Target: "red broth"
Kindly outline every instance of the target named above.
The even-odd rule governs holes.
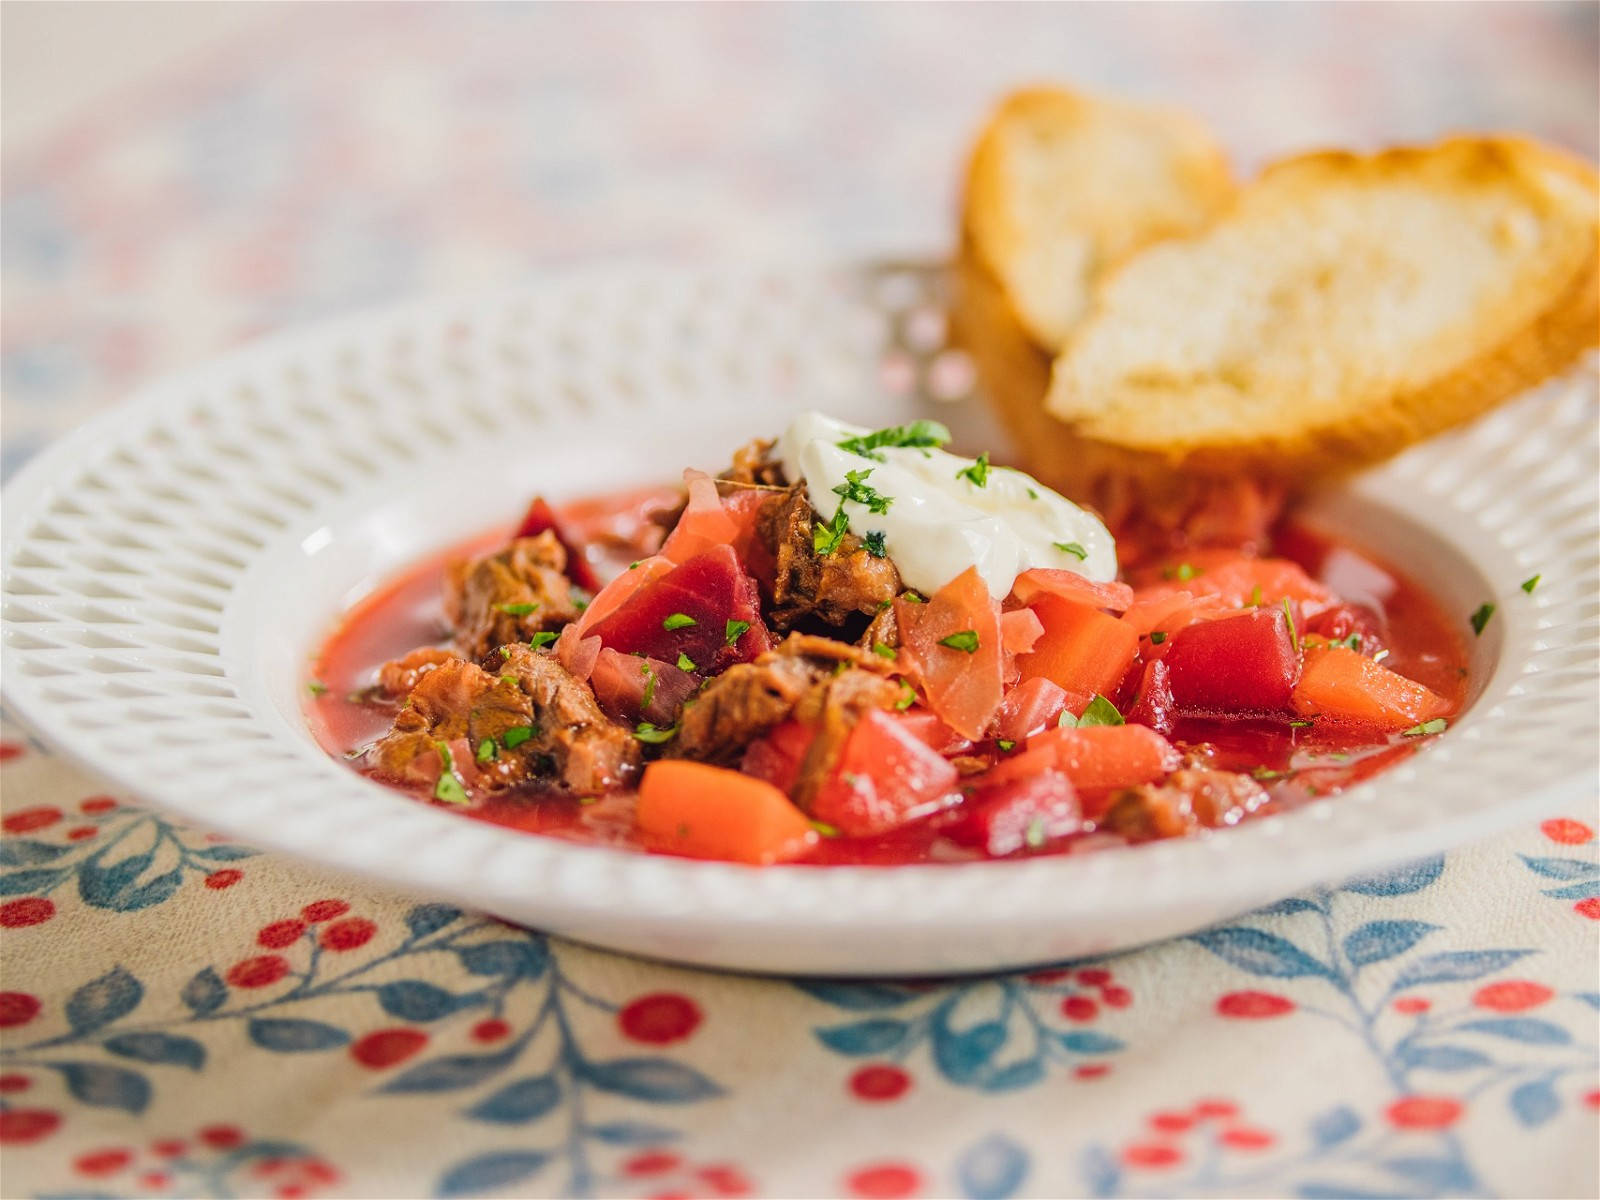
[[[450,637],[442,611],[442,580],[447,563],[491,550],[509,535],[510,527],[486,533],[412,565],[346,613],[315,659],[314,677],[324,690],[308,700],[307,717],[315,737],[331,755],[354,762],[359,752],[389,729],[393,713],[359,700],[383,664],[421,646],[445,645]],[[1420,740],[1397,734],[1384,736],[1323,721],[1299,728],[1284,720],[1180,718],[1170,739],[1180,751],[1204,753],[1217,768],[1257,774],[1273,799],[1249,820],[1355,785],[1417,752]],[[1431,689],[1459,709],[1468,690],[1464,643],[1433,598],[1379,557],[1289,520],[1274,533],[1274,554],[1291,559],[1342,596],[1379,608],[1387,624],[1385,665]],[[521,788],[475,801],[470,807],[444,806],[474,820],[584,843],[652,850],[635,830],[631,792],[583,801],[555,789]],[[589,543],[597,570],[608,577],[637,556],[648,519],[676,490],[653,488],[579,500],[558,510],[565,525]],[[878,836],[821,838],[799,862],[817,865],[884,865],[981,860],[984,854],[944,837],[947,819],[936,816]],[[1089,834],[1036,852],[1080,854],[1123,841],[1108,835]],[[394,787],[419,803],[434,803],[423,789]]]

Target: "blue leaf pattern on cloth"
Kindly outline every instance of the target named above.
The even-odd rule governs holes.
[[[1492,1060],[1487,1056],[1470,1048],[1444,1044],[1422,1044],[1410,1043],[1396,1051],[1397,1060],[1406,1067],[1443,1071],[1457,1071],[1473,1069],[1491,1064]]]
[[[1436,882],[1442,874],[1445,862],[1443,856],[1433,856],[1388,871],[1357,876],[1346,880],[1341,886],[1341,890],[1365,895],[1389,897],[1416,893]]]
[[[1359,927],[1346,936],[1343,946],[1344,953],[1352,965],[1358,968],[1403,954],[1432,932],[1438,930],[1439,926],[1424,922],[1408,920],[1383,920],[1370,922]]]
[[[478,1156],[456,1165],[441,1178],[435,1192],[442,1197],[475,1196],[524,1181],[539,1171],[551,1159],[548,1153],[536,1151],[508,1151]]]
[[[154,1064],[180,1065],[196,1071],[203,1069],[206,1057],[205,1048],[200,1042],[190,1037],[159,1032],[130,1032],[108,1038],[102,1043],[109,1052],[134,1060]]]
[[[837,1007],[854,1010],[868,1010],[898,1007],[909,999],[912,994],[901,988],[884,984],[799,980],[795,986],[818,999]]]
[[[1318,1147],[1330,1147],[1348,1140],[1361,1130],[1362,1122],[1356,1112],[1348,1105],[1340,1105],[1317,1116],[1311,1123],[1310,1132],[1313,1143]]]
[[[432,984],[415,980],[403,980],[383,984],[377,990],[378,999],[385,1012],[400,1019],[425,1022],[439,1019],[454,1011],[457,1006],[457,999],[451,992]]]
[[[1524,1127],[1534,1128],[1544,1124],[1558,1114],[1562,1106],[1554,1087],[1549,1079],[1536,1079],[1520,1085],[1511,1092],[1508,1098],[1508,1104],[1515,1117]]]
[[[519,1124],[531,1122],[553,1110],[561,1101],[562,1091],[558,1082],[549,1074],[516,1081],[497,1091],[466,1111],[468,1115],[476,1119],[502,1124]]]
[[[69,1024],[74,1031],[81,1034],[106,1026],[126,1015],[139,1005],[143,996],[143,987],[133,975],[119,965],[96,979],[80,987],[67,1002],[65,1010]]]
[[[1522,859],[1529,869],[1541,875],[1558,880],[1573,880],[1595,875],[1600,872],[1600,868],[1595,863],[1578,859],[1559,857],[1533,857],[1522,855]]]
[[[408,911],[405,917],[405,922],[413,937],[420,938],[445,928],[459,919],[462,915],[461,909],[445,904],[431,903],[416,906]]]
[[[71,844],[54,844],[30,839],[10,838],[0,842],[0,866],[29,866],[53,861],[68,853],[72,848]],[[0,881],[0,889],[6,894],[15,894],[29,889],[11,886],[8,876],[6,881]]]
[[[1408,1156],[1385,1160],[1382,1165],[1394,1174],[1434,1193],[1457,1194],[1471,1191],[1475,1181],[1455,1158]]]
[[[909,1027],[905,1021],[882,1018],[818,1029],[815,1035],[829,1048],[848,1055],[872,1055],[885,1053],[900,1045],[905,1039]]]
[[[142,1113],[151,1101],[152,1089],[146,1077],[134,1071],[95,1063],[70,1062],[48,1064],[62,1075],[71,1094],[83,1103],[96,1107],[117,1108],[135,1115]]]
[[[213,968],[208,966],[200,970],[183,988],[180,997],[187,1007],[198,1016],[215,1011],[227,1001],[228,989]]]
[[[1503,969],[1531,952],[1524,949],[1507,950],[1457,951],[1433,954],[1411,962],[1399,973],[1391,986],[1391,993],[1424,984],[1475,980]]]
[[[264,1049],[284,1053],[295,1053],[325,1051],[345,1045],[350,1041],[350,1035],[343,1030],[329,1024],[301,1018],[255,1018],[248,1021],[247,1030],[251,1041]]]
[[[1487,1034],[1529,1044],[1552,1045],[1564,1045],[1570,1043],[1571,1035],[1562,1027],[1541,1019],[1524,1017],[1505,1017],[1474,1020],[1460,1024],[1459,1029]]]
[[[698,1071],[683,1064],[664,1059],[646,1058],[625,1058],[602,1062],[586,1062],[579,1067],[579,1073],[586,1081],[603,1090],[650,1103],[679,1103],[709,1098],[720,1094],[721,1089]]]
[[[476,1086],[502,1070],[514,1059],[515,1053],[515,1049],[484,1055],[452,1055],[428,1061],[411,1068],[382,1087],[381,1091],[389,1093],[434,1092],[454,1091]]]
[[[1029,1157],[1026,1151],[1014,1141],[1000,1134],[992,1134],[969,1149],[958,1160],[956,1174],[962,1195],[973,1200],[1006,1200],[1017,1193],[1028,1173]]]
[[[1286,978],[1309,976],[1333,977],[1330,968],[1282,937],[1248,927],[1222,927],[1191,936],[1191,940],[1237,967],[1259,976]]]

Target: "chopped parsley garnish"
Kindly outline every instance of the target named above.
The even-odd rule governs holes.
[[[1289,727],[1294,728],[1303,728],[1312,726],[1313,721],[1309,719],[1295,719],[1288,722]]]
[[[533,602],[523,602],[519,603],[498,603],[494,606],[498,612],[513,616],[523,616],[531,614],[538,608],[538,604]]]
[[[752,627],[748,621],[734,619],[730,619],[725,622],[725,644],[732,645]]]
[[[1520,585],[1521,589],[1526,593],[1531,594],[1538,585],[1541,579],[1540,573],[1535,575],[1524,581]]]
[[[318,680],[314,679],[308,682],[307,687],[310,693],[314,696],[320,696],[324,694],[328,691],[327,685]]]
[[[493,738],[484,738],[478,745],[476,753],[476,761],[481,764],[489,762],[497,756],[497,747]]]
[[[640,741],[649,744],[662,744],[670,740],[677,735],[678,729],[677,724],[661,729],[649,722],[641,722],[635,727],[634,736]]]
[[[542,631],[532,634],[528,640],[528,644],[536,649],[549,645],[557,640],[559,634],[549,631]]]
[[[1024,835],[1024,841],[1027,847],[1034,849],[1042,848],[1046,841],[1046,834],[1044,821],[1043,817],[1035,817],[1029,822]]]
[[[1447,721],[1443,718],[1436,718],[1404,730],[1402,736],[1411,737],[1417,737],[1431,735],[1443,732],[1447,727]]]
[[[1362,640],[1359,633],[1353,632],[1344,638],[1330,642],[1329,648],[1346,648],[1357,652],[1361,650]]]
[[[900,698],[895,703],[896,710],[903,711],[909,708],[916,701],[916,693],[913,687],[907,682],[902,680],[900,685],[902,690]]]
[[[663,620],[662,625],[664,630],[671,631],[696,626],[698,623],[696,619],[682,612],[674,612]]]
[[[1495,611],[1495,605],[1491,603],[1484,603],[1471,615],[1470,620],[1475,636],[1481,635]]]
[[[846,483],[835,486],[832,491],[841,497],[841,505],[846,502],[854,502],[865,506],[873,514],[885,514],[892,503],[892,497],[885,497],[874,488],[866,484],[865,480],[872,474],[872,468],[859,471],[846,471]]]
[[[958,470],[956,478],[965,479],[976,487],[982,488],[986,486],[987,481],[990,470],[989,455],[985,452],[976,459],[971,466]]]
[[[925,598],[915,591],[912,590],[902,593],[901,598],[911,603],[918,604],[922,604],[926,603]]]
[[[1056,542],[1052,544],[1058,551],[1073,555],[1081,561],[1086,560],[1088,551],[1078,542]]]
[[[929,420],[918,420],[906,425],[886,428],[863,435],[846,438],[836,444],[849,452],[881,462],[886,460],[877,450],[887,447],[900,448],[935,447],[944,445],[951,440],[950,430],[941,423]]]
[[[885,658],[892,659],[897,658],[897,651],[893,648],[882,642],[875,642],[872,648],[875,654]]]
[[[504,674],[499,677],[499,682],[509,684],[513,686],[520,686],[520,679],[516,674]]]
[[[1039,500],[1039,494],[1036,489],[1029,487],[1026,490],[1028,497],[1033,500]]]
[[[657,685],[657,674],[651,666],[644,664],[641,669],[645,684],[641,694],[640,703],[641,708],[649,708],[654,699]]]
[[[872,556],[881,559],[887,557],[885,532],[881,530],[874,530],[866,533],[863,539],[865,549]]]
[[[1162,573],[1164,578],[1186,582],[1202,572],[1187,561],[1176,566],[1171,566],[1164,568]]]
[[[1288,597],[1284,597],[1282,603],[1282,610],[1286,619],[1291,640],[1294,649],[1299,652],[1301,645],[1292,606]]]
[[[686,672],[693,672],[698,669],[696,664],[684,653],[680,651],[678,655],[676,664],[679,669]]]
[[[1010,752],[1015,746],[1015,741],[1011,739],[999,739],[996,744],[1004,752]]]
[[[961,630],[939,640],[939,645],[958,650],[970,654],[975,653],[979,647],[979,636],[975,630]]]
[[[1255,607],[1259,607],[1263,602],[1263,593],[1260,584],[1253,587],[1250,600],[1250,606]]]
[[[464,787],[454,773],[453,760],[450,749],[445,742],[439,741],[434,744],[441,760],[441,771],[433,792],[433,798],[444,802],[456,804],[466,804],[470,802]]]
[[[831,521],[826,523],[817,523],[813,529],[813,549],[818,554],[830,554],[834,553],[848,530],[848,517],[841,502]]]
[[[821,836],[825,838],[835,838],[840,836],[840,831],[835,827],[827,823],[815,820],[809,821],[810,827]]]
[[[1290,772],[1263,767],[1257,767],[1250,773],[1253,779],[1264,782],[1286,778]]]
[[[1101,694],[1096,693],[1088,706],[1076,722],[1079,727],[1098,726],[1119,726],[1125,724],[1125,720],[1112,702]]]
[[[1060,714],[1057,721],[1057,728],[1069,728],[1078,726],[1080,722],[1078,718],[1068,710],[1064,709]]]
[[[501,739],[507,749],[514,749],[526,742],[533,737],[537,730],[535,726],[522,726],[512,728],[505,731]]]
[[[1149,635],[1150,640],[1153,645],[1159,645],[1164,643],[1168,636],[1166,632],[1158,630],[1152,631]]]

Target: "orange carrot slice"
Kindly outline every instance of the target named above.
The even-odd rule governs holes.
[[[1421,685],[1346,647],[1310,648],[1305,650],[1301,677],[1291,696],[1291,708],[1303,715],[1322,715],[1399,731],[1451,713],[1453,707],[1447,700]]]
[[[1071,694],[1112,694],[1135,659],[1139,637],[1131,626],[1089,605],[1062,600],[1045,594],[1035,599],[1033,606],[1045,629],[1031,652],[1017,658],[1022,679],[1043,676]]]
[[[805,815],[774,785],[731,770],[683,760],[666,759],[653,762],[646,768],[638,791],[637,824],[654,847],[693,857],[762,865],[789,860],[804,852],[815,836]]]

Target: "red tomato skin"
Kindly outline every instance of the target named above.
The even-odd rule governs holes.
[[[882,833],[925,815],[929,807],[953,791],[958,777],[957,769],[890,715],[876,709],[864,715],[846,741],[836,769],[824,783],[812,803],[812,816],[849,836],[866,836]]]
[[[994,737],[998,740],[1007,740],[1018,743],[1054,724],[1064,709],[1069,706],[1070,697],[1066,691],[1044,676],[1035,676],[1020,683],[1009,692],[996,714],[993,727]]]
[[[1173,635],[1171,648],[1164,658],[1174,702],[1180,710],[1233,713],[1282,711],[1288,707],[1300,665],[1282,609],[1254,609],[1237,615],[1191,625]]]
[[[1025,778],[1008,780],[988,787],[979,779],[979,790],[964,803],[963,817],[945,830],[953,840],[982,849],[990,857],[1003,857],[1083,832],[1084,824],[1076,793],[1066,775],[1048,769]],[[1029,834],[1034,834],[1034,846],[1029,845]]]
[[[741,763],[741,771],[773,784],[791,796],[798,779],[800,767],[814,735],[811,729],[797,721],[789,721],[771,730],[767,735],[752,742],[746,750]]]

